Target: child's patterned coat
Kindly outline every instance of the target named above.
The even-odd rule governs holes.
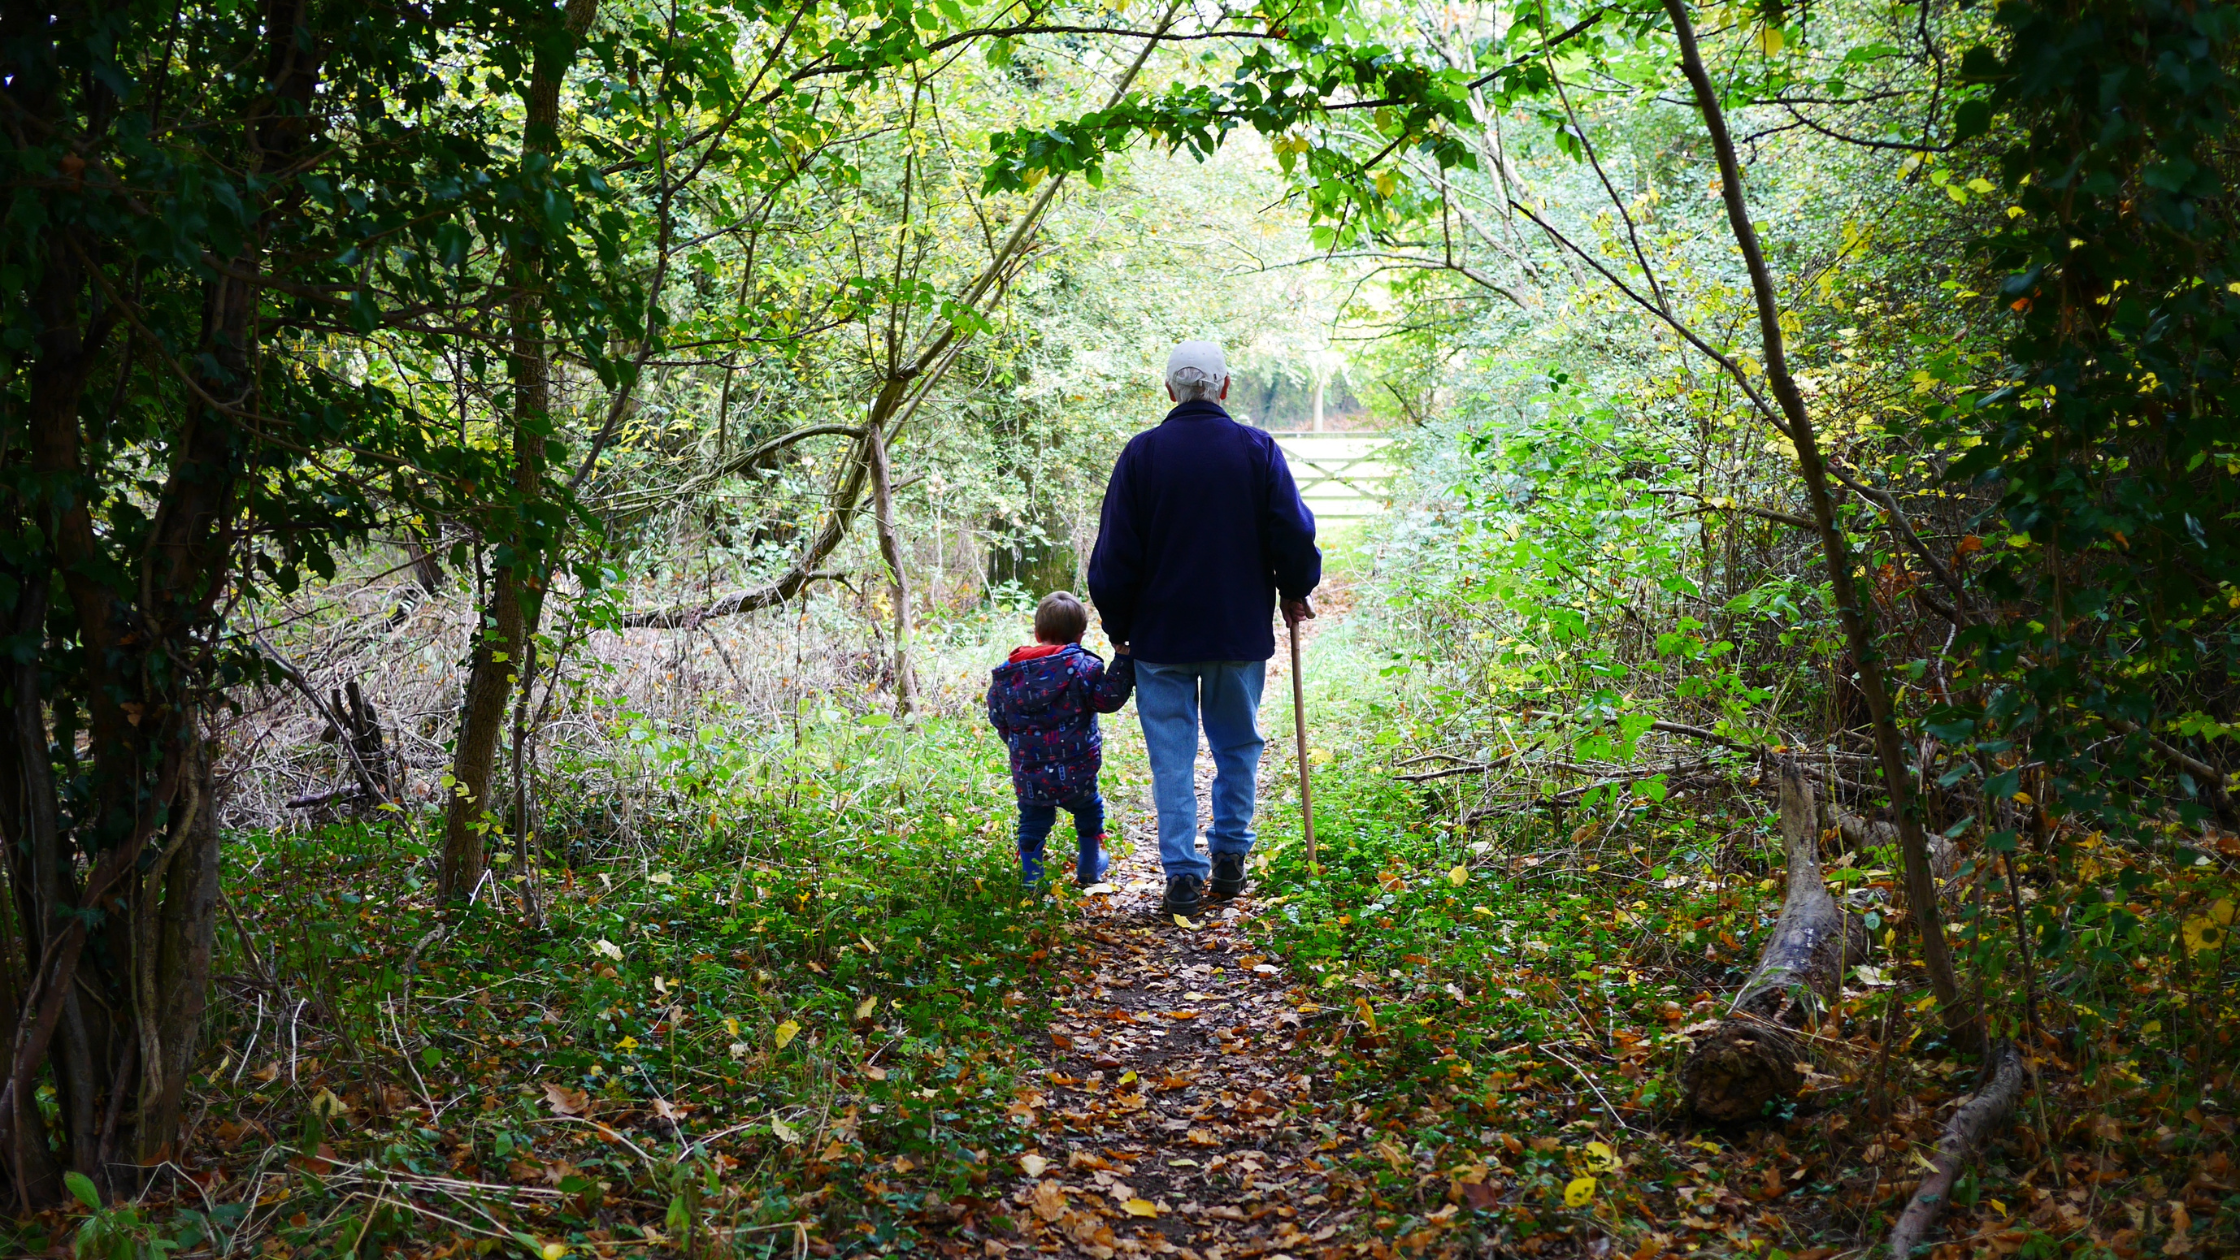
[[[1120,710],[1133,690],[1133,659],[1122,655],[1108,669],[1099,657],[1076,644],[1038,645],[1016,649],[1005,664],[994,670],[987,698],[988,716],[1009,747],[1013,782],[1020,803],[1055,804],[1071,801],[1094,789],[1101,764],[1101,736],[1095,714]]]

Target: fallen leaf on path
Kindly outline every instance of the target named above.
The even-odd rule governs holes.
[[[1055,1181],[1042,1181],[1037,1183],[1031,1206],[1036,1215],[1046,1221],[1056,1221],[1066,1210],[1066,1196],[1060,1184]]]
[[[790,1019],[778,1025],[774,1031],[775,1046],[782,1050],[800,1031],[800,1025],[795,1021]]]
[[[1040,1177],[1049,1166],[1049,1161],[1040,1155],[1030,1153],[1020,1157],[1019,1163],[1022,1170],[1028,1177]]]
[[[781,1119],[773,1116],[770,1122],[773,1133],[783,1142],[789,1145],[798,1144],[801,1140],[801,1135],[799,1131]]]
[[[1123,1206],[1124,1210],[1131,1216],[1151,1218],[1159,1215],[1159,1209],[1154,1203],[1139,1197],[1127,1199]]]
[[[1564,1202],[1568,1207],[1577,1208],[1585,1206],[1594,1198],[1597,1188],[1597,1180],[1591,1177],[1578,1177],[1568,1183],[1564,1192]]]
[[[545,1084],[543,1088],[548,1101],[556,1113],[565,1116],[583,1116],[590,1105],[588,1094],[584,1091],[553,1084]]]

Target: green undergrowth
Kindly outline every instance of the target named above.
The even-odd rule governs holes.
[[[232,840],[226,892],[244,932],[223,931],[222,986],[193,1093],[199,1116],[186,1161],[204,1187],[169,1225],[132,1225],[146,1244],[214,1232],[236,1251],[307,1257],[374,1253],[405,1241],[454,1236],[478,1253],[537,1254],[648,1245],[706,1255],[889,1253],[917,1246],[913,1223],[999,1209],[978,1198],[993,1165],[1021,1147],[1008,1106],[1044,1005],[1031,1000],[1052,970],[1059,902],[1019,888],[999,744],[969,722],[888,723],[848,715],[762,735],[646,731],[644,764],[633,770],[638,838],[556,834],[535,879],[544,926],[527,925],[528,881],[507,861],[464,912],[432,902],[434,817],[394,817]],[[608,813],[601,801],[558,801],[556,818]]]
[[[1898,855],[1872,849],[1831,861],[1831,883],[1862,894],[1876,944],[1815,1047],[1805,1095],[1744,1126],[1706,1127],[1686,1114],[1679,1076],[1690,1032],[1723,1012],[1782,908],[1782,867],[1770,793],[1740,766],[1727,787],[1682,801],[1623,795],[1564,817],[1524,804],[1487,813],[1476,792],[1397,780],[1396,751],[1435,742],[1443,716],[1436,696],[1376,667],[1366,618],[1319,642],[1313,712],[1320,871],[1308,871],[1294,798],[1264,816],[1263,930],[1317,999],[1312,1051],[1326,1061],[1319,1133],[1367,1204],[1375,1236],[1404,1253],[1569,1247],[1607,1236],[1625,1249],[1803,1256],[1880,1236],[1910,1190],[1952,1099],[1973,1086],[1974,1055],[1946,1042],[1905,939],[1885,921]],[[2078,938],[2039,999],[2062,1014],[2036,1042],[2045,1092],[1957,1192],[1947,1226],[1996,1254],[2134,1253],[2240,1240],[2240,1200],[2231,1190],[2233,984],[2214,914],[2231,885],[2207,865],[2174,865],[2128,850],[2108,904],[2077,916]],[[2011,924],[1974,854],[1954,878],[1974,892],[1955,915],[1954,938],[1981,992],[2015,981]],[[2159,987],[2164,1018],[2116,1038],[2097,1012]],[[2022,1003],[1993,1001],[1994,1026],[2013,1028]],[[2108,1198],[2064,1197],[2077,1184],[2107,1187]],[[2093,843],[2104,864],[2116,861],[2116,846]]]

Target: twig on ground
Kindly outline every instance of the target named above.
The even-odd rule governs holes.
[[[1889,1234],[1889,1251],[1894,1260],[1906,1260],[1935,1224],[1963,1167],[2014,1107],[2025,1079],[2021,1053],[2011,1041],[2001,1040],[1992,1049],[1992,1072],[1986,1084],[1955,1112],[1939,1142],[1929,1170]]]

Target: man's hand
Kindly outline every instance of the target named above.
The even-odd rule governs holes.
[[[1295,626],[1303,620],[1314,619],[1316,615],[1310,600],[1306,598],[1283,599],[1279,605],[1287,626]]]

